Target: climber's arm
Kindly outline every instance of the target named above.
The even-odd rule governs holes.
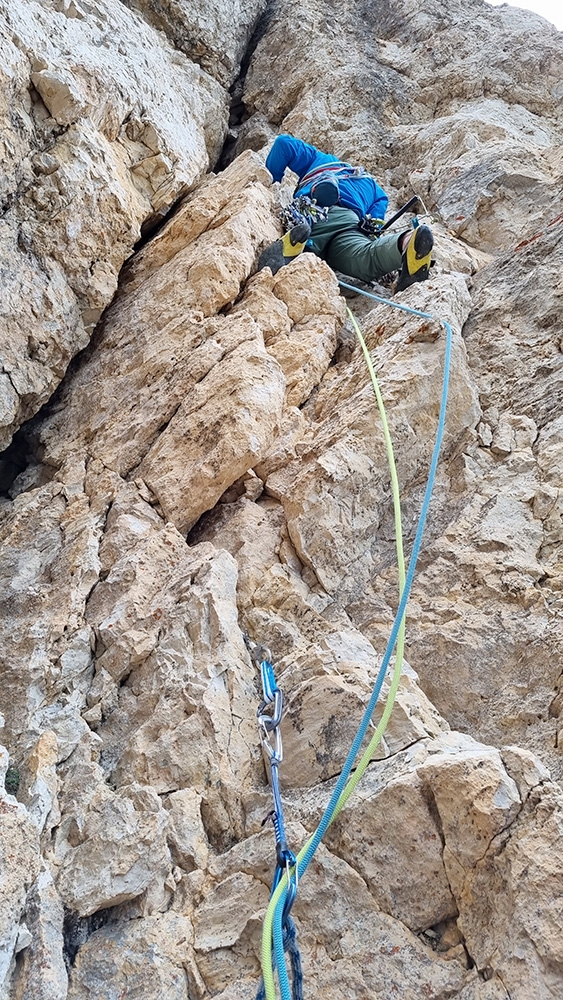
[[[266,160],[266,166],[275,181],[281,181],[286,167],[295,172],[301,179],[315,164],[333,161],[333,157],[321,152],[311,145],[290,135],[282,134],[276,138]]]

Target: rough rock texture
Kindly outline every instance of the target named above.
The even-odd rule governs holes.
[[[267,5],[267,0],[233,0],[227,4],[217,0],[206,0],[195,3],[191,0],[122,0],[127,6],[141,13],[148,22],[165,33],[175,47],[180,50],[225,86],[230,86],[237,76],[249,42],[259,19]]]
[[[66,995],[68,979],[64,958],[63,930],[64,926],[64,910],[62,902],[53,882],[51,873],[48,868],[42,868],[27,897],[25,915],[25,925],[29,932],[29,940],[19,953],[13,981],[13,995],[20,1000],[55,1000]]]
[[[562,487],[561,290],[563,219],[552,204],[561,187],[563,37],[531,14],[480,3],[245,2],[225,5],[106,0],[35,0],[3,6],[2,206],[5,438],[33,413],[2,460],[4,488],[0,502],[0,673],[3,696],[0,814],[0,1000],[252,1000],[260,973],[260,937],[275,857],[269,786],[254,716],[262,693],[244,638],[269,645],[286,702],[282,780],[289,844],[297,850],[317,825],[337,779],[381,662],[399,597],[392,500],[382,429],[364,360],[347,322],[346,303],[357,313],[381,384],[396,454],[407,556],[416,530],[436,430],[446,339],[442,324],[339,291],[336,277],[322,261],[307,253],[276,274],[254,271],[261,249],[278,235],[278,192],[264,167],[265,143],[282,128],[373,168],[397,203],[416,190],[434,214],[437,265],[429,282],[409,288],[397,300],[452,324],[452,364],[445,438],[407,620],[407,651],[391,721],[369,769],[302,879],[295,907],[308,996],[415,1000],[559,1000],[563,990],[563,852],[561,614]],[[209,175],[226,132],[226,92],[236,74],[230,136],[240,154],[222,171]],[[388,679],[373,718],[381,717]],[[144,223],[144,244],[130,257]]]
[[[47,400],[61,380],[72,357],[87,344],[94,325],[115,294],[119,271],[140,237],[140,225],[162,217],[218,157],[226,125],[226,93],[211,77],[168,44],[165,39],[117,0],[15,1],[0,6],[1,84],[0,112],[3,173],[0,190],[0,254],[3,284],[1,323],[0,442],[5,448],[13,432]]]
[[[32,886],[40,865],[38,834],[37,828],[28,815],[24,806],[5,790],[4,783],[9,769],[9,756],[5,747],[0,747],[0,942],[0,988],[6,981],[15,955],[31,943],[31,935],[23,919],[26,897]]]
[[[432,565],[420,574],[416,593],[431,612],[431,619],[416,624],[410,638],[420,648],[420,658],[412,661],[424,677],[427,692],[452,723],[465,729],[476,724],[483,737],[498,743],[510,739],[532,747],[555,764],[559,756],[548,752],[559,745],[561,654],[561,543],[562,539],[560,413],[562,366],[558,320],[561,297],[561,265],[563,261],[563,221],[561,217],[515,251],[482,270],[474,279],[473,308],[464,332],[471,371],[477,385],[483,413],[473,442],[452,464],[450,473],[457,511],[432,544]],[[485,618],[496,620],[494,630],[483,628]],[[455,683],[446,680],[449,669],[455,669]],[[490,681],[492,672],[496,678],[492,704]],[[442,593],[435,593],[438,566]],[[463,649],[461,663],[456,650]]]

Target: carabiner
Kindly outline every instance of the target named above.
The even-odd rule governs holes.
[[[263,718],[270,722],[268,717],[259,717],[258,719],[260,740],[263,748],[266,752],[270,760],[270,764],[273,765],[281,763],[283,759],[283,750],[281,732],[279,726],[272,728],[264,724]]]
[[[257,712],[257,717],[258,723],[265,731],[270,732],[278,727],[281,723],[283,712],[283,693],[277,686],[272,697],[268,699],[265,698],[258,707]],[[266,710],[269,706],[272,706],[270,715]]]
[[[294,878],[292,879],[290,871],[290,862],[286,860],[285,870],[287,881],[287,894],[283,909],[282,920],[282,925],[285,925],[297,895],[299,878],[298,877],[298,864],[297,859],[295,859],[294,870]]]

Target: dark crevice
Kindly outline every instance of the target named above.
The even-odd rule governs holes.
[[[435,798],[431,786],[425,782],[422,784],[422,793],[431,817],[434,822],[443,850],[446,845],[445,835],[441,818]],[[454,895],[452,891],[452,896]]]
[[[66,967],[69,974],[75,962],[76,956],[80,948],[92,934],[113,920],[114,916],[113,907],[102,909],[86,917],[82,917],[76,912],[65,907],[63,927],[63,955]]]
[[[58,466],[51,466],[43,463],[43,448],[39,439],[39,433],[42,423],[58,411],[64,408],[63,395],[79,370],[102,346],[106,314],[112,303],[110,303],[100,318],[93,331],[88,344],[71,359],[61,380],[51,396],[34,415],[22,424],[13,436],[11,444],[0,455],[0,497],[12,499],[12,488],[17,477],[27,469],[37,468],[37,475],[17,493],[43,485],[51,480],[58,470]],[[120,286],[124,272],[122,267],[119,277]]]
[[[370,760],[369,768],[371,769],[373,765],[382,765],[406,752],[413,747],[423,741],[417,738],[410,743],[406,744],[395,751],[390,751],[387,746],[388,751],[384,757],[378,757],[374,756]],[[340,776],[342,772],[340,770],[319,779],[315,787],[322,787],[328,782],[336,782]],[[351,777],[355,772],[356,766],[354,766],[350,772]],[[370,739],[373,732],[369,732]],[[366,773],[370,773],[368,770]]]
[[[506,993],[507,1000],[512,1000],[512,997],[501,975],[497,972],[496,975]]]
[[[42,423],[63,406],[62,395],[80,367],[98,348],[103,330],[103,316],[94,330],[90,340],[86,347],[71,359],[62,379],[52,395],[35,414],[26,421],[16,432],[9,447],[0,456],[0,496],[10,497],[10,491],[17,476],[22,472],[34,465],[38,467],[38,479],[21,491],[41,485],[51,480],[58,470],[58,466],[54,467],[43,464],[43,449],[39,439],[39,430]]]
[[[33,429],[44,413],[50,401],[48,400],[35,416],[19,428],[14,435],[10,444],[0,455],[0,497],[7,499],[12,499],[12,489],[17,478],[28,469],[32,471],[33,467],[37,467],[36,474],[30,477],[30,484],[15,492],[24,492],[29,489],[44,485],[50,481],[57,470],[53,467],[43,466],[38,456],[38,446],[33,433]]]
[[[149,216],[141,225],[141,234],[139,239],[135,244],[133,248],[132,255],[124,265],[125,268],[128,262],[134,260],[135,254],[139,251],[156,236],[173,217],[177,214],[190,190],[186,187],[179,195],[171,206],[167,209]],[[198,185],[203,178],[197,181]]]
[[[29,483],[23,482],[19,493],[43,485],[52,479],[58,469],[43,464],[36,431],[40,424],[60,407],[63,392],[77,370],[100,347],[104,326],[104,313],[93,331],[89,344],[71,360],[63,378],[49,400],[16,431],[10,445],[0,456],[0,497],[12,500],[12,490],[15,480],[29,468]],[[230,89],[231,97],[231,113],[229,133],[218,161],[217,170],[224,169],[234,157],[239,125],[250,117],[242,99],[243,87],[252,56],[259,42],[266,32],[272,16],[272,5],[268,4],[254,31],[242,61],[239,76]],[[166,224],[177,214],[189,192],[187,187],[166,212],[149,216],[142,225],[140,238],[134,246],[131,255],[121,269],[117,294],[127,278],[130,262],[134,260],[136,253],[155,237]],[[49,150],[54,147],[59,136],[68,129],[60,127],[46,136],[39,150]],[[162,432],[168,424],[168,419],[158,433]],[[41,101],[39,95],[34,93],[37,101]],[[131,479],[134,470],[126,477]]]
[[[230,88],[230,111],[227,136],[217,162],[217,171],[223,170],[233,161],[240,151],[237,146],[241,125],[252,117],[253,111],[246,106],[243,95],[246,78],[254,52],[270,26],[274,12],[274,5],[270,0],[251,37],[241,63],[239,75]]]

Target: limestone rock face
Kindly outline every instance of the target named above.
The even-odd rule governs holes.
[[[491,742],[522,741],[559,765],[560,754],[549,755],[559,739],[560,629],[561,449],[558,443],[562,368],[557,319],[563,246],[563,222],[560,218],[515,252],[484,268],[474,279],[473,308],[464,332],[467,355],[483,410],[474,439],[449,466],[457,511],[432,543],[433,565],[420,574],[416,588],[418,598],[431,612],[432,622],[413,624],[411,643],[419,647],[420,659],[412,657],[414,667],[423,676],[426,692],[451,722],[461,728],[479,719],[479,733]],[[483,627],[484,617],[494,610],[497,622],[492,632]],[[491,672],[501,685],[491,696]],[[436,592],[438,565],[443,582],[440,596]],[[456,680],[451,687],[445,675],[454,668]]]
[[[68,977],[64,959],[63,944],[64,908],[48,868],[43,868],[39,873],[26,898],[25,923],[30,939],[18,954],[18,960],[14,975],[13,994],[23,1000],[55,1000],[66,997],[68,988]]]
[[[151,1000],[159,996],[172,1000],[188,1000],[189,995],[184,963],[189,959],[192,934],[191,921],[173,912],[137,921],[132,920],[120,928],[104,927],[92,934],[87,943],[79,952],[67,1000],[86,1000],[101,983],[110,984],[118,997],[120,992],[136,996],[141,1000]]]
[[[4,448],[19,425],[39,409],[60,382],[72,357],[87,344],[93,327],[116,292],[118,272],[138,241],[142,224],[159,218],[197,181],[219,153],[226,121],[226,94],[221,86],[117,0],[46,2],[18,2],[1,4],[2,58],[0,112],[2,151],[0,254],[3,278],[2,341],[2,372],[0,386],[0,441]]]
[[[140,896],[156,875],[163,880],[168,874],[170,860],[165,840],[166,815],[153,789],[141,789],[134,785],[128,786],[118,795],[106,792],[101,775],[93,770],[91,777],[94,783],[94,795],[88,792],[86,801],[71,803],[76,810],[75,815],[68,807],[57,849],[58,854],[63,857],[58,880],[59,891],[67,907],[81,916],[87,916],[94,912]]]
[[[6,791],[4,785],[10,761],[5,747],[0,747],[0,928],[0,991],[4,992],[15,953],[29,945],[31,938],[29,930],[22,921],[26,897],[39,871],[40,863],[38,832],[22,804]]]
[[[127,6],[141,13],[148,22],[165,33],[176,48],[184,52],[224,86],[230,86],[236,78],[244,55],[260,16],[267,6],[266,0],[236,0],[227,4],[214,0],[193,3],[186,0],[125,0]]]
[[[294,913],[308,996],[456,1000],[558,1000],[563,992],[561,725],[562,425],[560,314],[563,224],[551,202],[561,186],[562,36],[527,12],[448,0],[445,6],[245,0],[230,5],[136,0],[33,0],[3,6],[1,124],[4,355],[0,383],[6,445],[15,427],[27,421],[0,461],[0,655],[2,752],[0,770],[0,1000],[208,1000],[252,1000],[260,977],[261,930],[275,864],[268,768],[255,717],[262,698],[256,644],[268,646],[284,698],[282,784],[288,844],[296,853],[316,829],[338,779],[382,662],[399,600],[395,518],[382,422],[346,307],[358,316],[377,375],[395,449],[406,557],[410,557],[433,451],[448,342],[451,366],[444,440],[407,615],[406,648],[390,723],[359,786],[301,876]],[[397,205],[416,191],[433,213],[437,264],[428,280],[395,297],[407,313],[344,290],[324,261],[306,252],[276,274],[255,268],[262,249],[281,234],[276,212],[292,181],[274,187],[263,163],[267,143],[283,129],[373,169]],[[370,724],[378,724],[391,686],[387,676]],[[228,148],[216,174],[232,97]]]
[[[100,512],[91,511],[88,497],[82,492],[69,496],[60,483],[53,483],[24,496],[11,507],[5,508],[2,526],[2,601],[4,720],[13,753],[32,755],[40,732],[51,731],[56,737],[55,759],[59,764],[68,757],[88,727],[80,718],[80,711],[93,677],[92,648],[93,636],[84,619],[84,608],[87,595],[98,578],[99,566],[97,544],[100,527]],[[33,623],[33,628],[23,630],[17,624],[25,618]]]

